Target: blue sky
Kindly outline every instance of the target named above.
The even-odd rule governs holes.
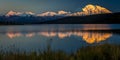
[[[0,0],[0,13],[3,14],[9,11],[9,10],[20,11],[20,12],[31,11],[37,13],[39,13],[47,11],[55,11],[62,10],[74,12],[77,11],[81,11],[81,10],[85,5],[90,4],[99,5],[104,7],[112,11],[113,12],[120,12],[120,0]]]

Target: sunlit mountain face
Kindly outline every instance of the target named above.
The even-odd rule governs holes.
[[[82,7],[82,12],[77,12],[70,15],[72,16],[78,16],[87,15],[100,14],[108,13],[112,13],[112,12],[105,8],[97,5],[87,4],[89,5],[86,5],[83,9]]]
[[[30,15],[34,15],[36,13],[30,12],[20,12],[10,11],[5,15],[9,17],[10,16],[18,15],[19,16],[23,16]]]
[[[61,10],[57,12],[49,11],[43,13],[37,14],[39,13],[34,13],[30,11],[31,12],[20,12],[10,11],[5,15],[8,16],[15,16],[13,15],[22,16],[30,15],[39,16],[82,16],[87,15],[100,14],[109,13],[113,13],[111,11],[106,8],[96,5],[89,4],[82,8],[82,11],[78,12],[73,12],[75,13],[64,11],[65,10]]]

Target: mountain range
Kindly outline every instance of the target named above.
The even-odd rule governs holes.
[[[108,13],[112,13],[112,12],[105,8],[97,5],[87,4],[89,5],[86,5],[83,9],[82,7],[82,11],[76,12],[73,13],[62,10],[61,10],[57,12],[55,12],[49,11],[38,14],[31,12],[20,12],[10,11],[4,16],[15,16],[13,15],[22,16],[27,16],[31,15],[38,16],[82,16],[87,15],[100,14]]]
[[[54,24],[65,23],[70,23],[68,24],[75,23],[96,23],[94,22],[99,20],[97,19],[105,20],[106,18],[106,21],[113,19],[119,19],[118,16],[119,16],[120,18],[119,13],[113,13],[109,10],[103,7],[96,5],[89,4],[87,5],[83,8],[82,7],[82,11],[78,12],[80,11],[76,12],[72,13],[73,12],[69,12],[62,10],[61,10],[57,12],[52,12],[50,11],[38,14],[31,12],[17,12],[10,10],[12,11],[10,11],[6,14],[2,16],[0,16],[0,22],[1,24],[5,24],[6,26],[6,24],[10,25],[9,24],[11,25],[14,24],[12,25],[16,24],[14,25],[19,24],[39,24],[43,23],[42,24],[46,23],[50,24],[49,23],[53,24],[56,23]],[[101,22],[100,20],[99,22]]]

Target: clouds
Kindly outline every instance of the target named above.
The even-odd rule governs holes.
[[[10,11],[5,15],[8,16],[16,15],[21,16],[31,15],[38,16],[81,16],[88,15],[99,14],[108,13],[112,13],[112,12],[105,8],[97,5],[87,4],[89,5],[86,5],[83,9],[82,7],[82,11],[76,12],[73,13],[62,10],[56,12],[50,11],[38,14],[36,14],[32,12],[18,12]]]

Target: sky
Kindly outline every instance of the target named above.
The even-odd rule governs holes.
[[[108,9],[113,12],[120,12],[120,0],[0,0],[0,14],[4,14],[9,11],[11,10],[16,11],[23,12],[30,11],[36,13],[40,13],[48,11],[56,11],[63,10],[72,12],[81,11],[83,7],[87,5],[88,4],[90,4],[99,5]]]

